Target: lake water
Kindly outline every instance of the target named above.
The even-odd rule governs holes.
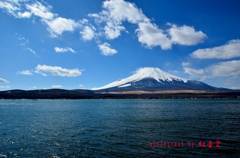
[[[164,156],[169,157],[240,157],[240,100],[216,99],[199,99],[193,100],[189,99],[169,100],[145,100],[141,99],[125,100],[105,99],[107,100],[0,100],[0,157],[107,157],[160,157]],[[189,141],[190,147],[188,145]]]

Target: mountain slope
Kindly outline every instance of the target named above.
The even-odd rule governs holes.
[[[215,88],[206,84],[202,82],[190,80],[188,80],[175,76],[163,71],[158,68],[146,67],[147,68],[142,68],[138,70],[137,70],[135,74],[129,77],[124,79],[118,80],[107,85],[99,88],[94,88],[91,90],[104,91],[124,91],[143,90],[147,91],[166,90],[213,90],[217,88]]]

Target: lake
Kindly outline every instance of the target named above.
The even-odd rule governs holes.
[[[114,99],[109,99],[103,100],[98,99],[94,100],[0,100],[0,158],[4,157],[52,157],[56,158],[61,157],[160,157],[164,156],[169,157],[240,157],[240,100],[220,99],[165,99],[155,100],[133,99],[120,100]]]

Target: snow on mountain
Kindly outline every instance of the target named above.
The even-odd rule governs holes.
[[[158,82],[162,83],[162,81],[166,81],[170,82],[174,80],[177,81],[186,83],[189,80],[183,79],[181,78],[170,74],[161,70],[162,69],[150,67],[144,67],[146,68],[141,68],[137,70],[135,74],[129,77],[124,79],[118,80],[107,85],[99,88],[94,88],[91,90],[100,90],[115,87],[126,87],[131,86],[131,82],[135,82],[140,81],[140,80],[149,78],[154,79]]]

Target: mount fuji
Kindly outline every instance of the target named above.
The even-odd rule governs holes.
[[[134,75],[124,79],[118,80],[107,85],[99,88],[95,88],[90,90],[86,89],[65,90],[63,89],[52,89],[44,90],[46,89],[30,90],[19,90],[19,89],[4,91],[0,91],[0,99],[110,99],[127,99],[131,98],[138,99],[140,98],[145,99],[153,98],[151,99],[162,99],[185,98],[240,98],[240,91],[236,91],[229,89],[219,88],[213,87],[202,82],[191,80],[184,79],[170,74],[163,71],[158,68],[145,67],[137,70]]]
[[[146,68],[141,68],[136,71],[134,75],[131,76],[124,79],[118,80],[107,85],[99,88],[94,88],[90,90],[99,91],[115,92],[124,91],[151,91],[172,90],[217,90],[218,88],[213,87],[202,82],[191,80],[184,79],[170,74],[161,70],[162,69],[150,67],[144,67]]]

